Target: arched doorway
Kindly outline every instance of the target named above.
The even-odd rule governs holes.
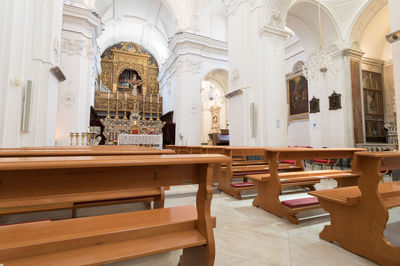
[[[201,144],[211,144],[209,134],[217,133],[220,134],[222,130],[227,130],[229,125],[228,114],[228,104],[225,95],[227,93],[228,83],[228,73],[226,70],[218,69],[212,71],[206,76],[202,82],[201,86],[202,108],[202,125]]]

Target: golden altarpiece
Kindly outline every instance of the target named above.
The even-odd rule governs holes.
[[[162,99],[159,94],[159,84],[157,78],[159,70],[156,60],[150,53],[140,46],[131,42],[121,42],[110,47],[103,52],[101,60],[102,72],[99,78],[98,87],[95,92],[95,96],[94,111],[104,127],[103,134],[106,139],[106,144],[115,143],[119,134],[158,135],[162,134],[162,129],[163,123],[159,120],[162,110]]]

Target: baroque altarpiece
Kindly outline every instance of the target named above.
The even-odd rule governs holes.
[[[157,63],[153,56],[144,48],[132,42],[121,42],[110,47],[103,52],[101,60],[102,72],[99,78],[98,86],[95,92],[94,114],[94,119],[99,120],[104,128],[103,135],[106,139],[106,143],[110,143],[115,142],[119,134],[124,134],[156,135],[161,134],[163,123],[159,120],[162,113],[162,99],[159,94],[159,84],[157,78],[159,71]]]

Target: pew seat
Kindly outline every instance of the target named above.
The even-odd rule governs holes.
[[[347,206],[351,206],[358,205],[361,194],[360,189],[356,186],[351,187],[347,187],[325,190],[309,192],[310,195],[315,196],[323,200],[335,203],[340,205]],[[400,180],[395,182],[381,183],[378,186],[378,190],[383,202],[384,206],[389,209],[400,206]]]
[[[194,206],[182,206],[171,208],[116,214],[57,221],[48,221],[14,225],[0,228],[0,249],[3,253],[0,263],[7,265],[46,265],[50,264],[65,265],[88,265],[109,263],[180,249],[206,245],[208,240],[196,229],[197,211]]]

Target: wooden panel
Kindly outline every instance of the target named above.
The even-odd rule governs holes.
[[[356,60],[351,60],[351,72],[352,94],[353,116],[354,137],[355,143],[364,143],[363,125],[362,116],[362,102],[361,91],[360,68],[360,62]]]

